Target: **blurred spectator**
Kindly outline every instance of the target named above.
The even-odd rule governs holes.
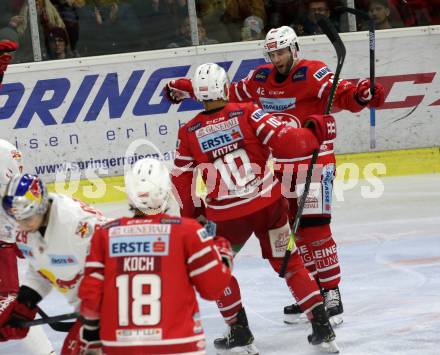
[[[141,34],[139,22],[130,4],[121,2],[116,0],[91,0],[85,6],[78,9],[80,30],[80,34],[78,44],[78,49],[81,55],[85,56],[121,53],[136,51],[140,50],[140,40]]]
[[[71,54],[69,43],[69,39],[66,31],[62,28],[58,27],[55,27],[50,29],[45,38],[46,42],[46,45],[48,49],[48,59],[64,59],[72,57],[72,52]]]
[[[182,23],[180,27],[180,31],[179,35],[176,40],[168,45],[167,48],[185,47],[193,45],[191,36],[191,32],[190,21],[187,17]],[[216,44],[219,42],[215,39],[207,38],[206,31],[200,18],[198,18],[197,21],[199,44],[202,45]]]
[[[320,17],[325,17],[330,20],[339,32],[339,23],[331,18],[330,3],[326,0],[310,0],[307,4],[307,11],[303,21],[302,20],[303,34],[306,35],[315,35],[323,33],[320,27],[317,23]],[[301,31],[298,32],[301,34]]]
[[[224,0],[196,0],[196,9],[197,15],[202,21],[209,37],[215,39],[221,43],[233,42],[227,26],[223,21],[223,17],[225,12],[226,5]]]
[[[70,44],[70,49],[74,54],[76,51],[76,45],[78,41],[79,37],[79,21],[78,8],[79,8],[85,5],[85,0],[51,0],[54,6],[55,6],[64,22],[69,39],[68,43]]]
[[[273,28],[280,27],[284,25],[288,25],[294,23],[300,23],[305,11],[304,6],[304,0],[270,0],[266,6],[266,10],[268,15],[268,21],[267,28]]]
[[[392,28],[389,17],[390,17],[390,8],[387,0],[371,0],[369,5],[368,12],[370,17],[374,20],[375,28],[379,30],[384,29],[388,29]]]
[[[245,19],[250,16],[256,16],[260,18],[263,22],[263,28],[266,21],[266,12],[263,0],[225,0],[225,11],[223,17],[223,22],[227,25],[230,36],[233,41],[241,41],[241,28]]]
[[[188,17],[186,0],[131,0],[131,4],[139,20],[141,28],[141,38],[140,38],[142,50],[164,49],[170,43],[175,40],[178,34],[179,25],[183,19]]]
[[[20,46],[15,55],[15,62],[28,62],[33,61],[32,41],[29,26],[29,7],[27,1],[17,1],[13,3],[15,9],[14,14],[9,20],[7,28],[10,33],[11,30],[15,31],[18,37]],[[40,39],[41,43],[45,43],[44,38],[49,29],[53,27],[58,27],[65,28],[64,22],[57,10],[49,0],[36,0],[36,6],[37,10]],[[42,52],[43,58],[45,58],[48,48],[43,45]]]
[[[241,38],[243,41],[260,40],[265,38],[264,24],[263,20],[259,17],[257,16],[249,16],[244,20],[242,29],[241,30]]]

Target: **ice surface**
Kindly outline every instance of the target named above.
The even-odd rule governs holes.
[[[336,330],[338,343],[342,354],[350,355],[375,354],[440,354],[438,342],[440,327],[440,175],[422,175],[416,176],[384,178],[384,193],[380,198],[366,199],[361,196],[361,185],[369,186],[368,182],[362,181],[352,190],[343,192],[345,201],[335,201],[332,226],[334,236],[338,244],[342,274],[341,289],[345,312],[343,325]],[[237,257],[234,271],[241,285],[243,300],[260,355],[317,354],[317,350],[308,344],[306,338],[310,330],[308,324],[287,325],[282,322],[282,308],[293,301],[286,286],[265,261],[260,258],[258,243],[253,237]],[[212,344],[213,339],[223,333],[225,328],[214,303],[201,301],[201,309],[208,341],[208,354],[215,354]],[[42,302],[42,308],[51,315],[69,312],[63,297],[53,292]],[[106,204],[98,206],[112,217],[127,214],[127,208],[122,204]],[[19,341],[0,344],[0,354],[11,355],[23,352]],[[46,327],[47,334],[58,352],[62,345],[64,333],[58,333]]]

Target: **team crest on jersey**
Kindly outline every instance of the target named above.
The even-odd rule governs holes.
[[[256,73],[254,77],[254,80],[260,82],[266,82],[271,71],[269,68],[260,68]]]
[[[308,67],[301,67],[293,73],[292,77],[292,81],[294,82],[298,81],[302,81],[306,80],[307,73]]]
[[[86,222],[84,222],[80,221],[77,226],[76,231],[75,229],[75,234],[79,236],[83,239],[90,238],[93,232],[93,228]]]
[[[321,81],[327,74],[331,73],[331,70],[326,66],[319,69],[319,70],[315,72],[313,76],[319,81]]]

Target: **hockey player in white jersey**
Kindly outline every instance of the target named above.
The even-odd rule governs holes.
[[[16,237],[18,229],[15,221],[6,214],[2,208],[0,208],[0,309],[4,306],[15,299],[19,287],[17,263],[17,251],[20,255],[16,247]],[[3,196],[7,185],[13,176],[22,172],[22,154],[18,151],[14,145],[0,138],[0,197]],[[26,351],[26,354],[41,355],[55,354],[52,345],[44,332],[42,326],[32,328],[21,344],[21,348]]]
[[[0,315],[0,339],[6,340],[13,339],[19,339],[25,337],[30,328],[19,328],[8,324],[12,319],[33,320],[37,311],[37,304],[54,288],[61,292],[76,310],[80,304],[77,295],[78,287],[83,274],[85,259],[95,225],[106,221],[100,212],[81,202],[60,194],[52,193],[47,193],[45,185],[38,176],[26,174],[13,176],[7,187],[2,203],[4,209],[19,225],[21,231],[17,239],[17,246],[26,258],[29,264],[25,279],[20,286],[16,299],[7,306]],[[80,325],[78,321],[70,331],[65,341],[61,354],[72,354],[78,335]]]

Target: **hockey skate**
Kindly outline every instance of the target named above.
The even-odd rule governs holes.
[[[219,338],[214,340],[214,345],[216,349],[217,354],[226,355],[258,355],[258,351],[255,345],[253,344],[254,338],[249,328],[247,319],[246,314],[243,307],[237,315],[237,321],[229,327],[228,331],[223,338]]]
[[[325,305],[331,323],[333,327],[339,327],[343,322],[343,305],[342,305],[340,292],[338,287],[328,290],[324,290],[322,291],[325,301]]]
[[[326,311],[324,305],[321,304],[313,309],[312,312],[313,317],[311,321],[312,327],[312,334],[308,335],[308,340],[310,344],[319,346],[323,351],[330,353],[339,353],[339,349],[335,341],[335,334],[329,321],[329,319]]]
[[[293,305],[285,306],[284,309],[284,322],[287,324],[294,324],[305,323],[308,321],[307,316],[303,313],[298,304],[291,304]]]

